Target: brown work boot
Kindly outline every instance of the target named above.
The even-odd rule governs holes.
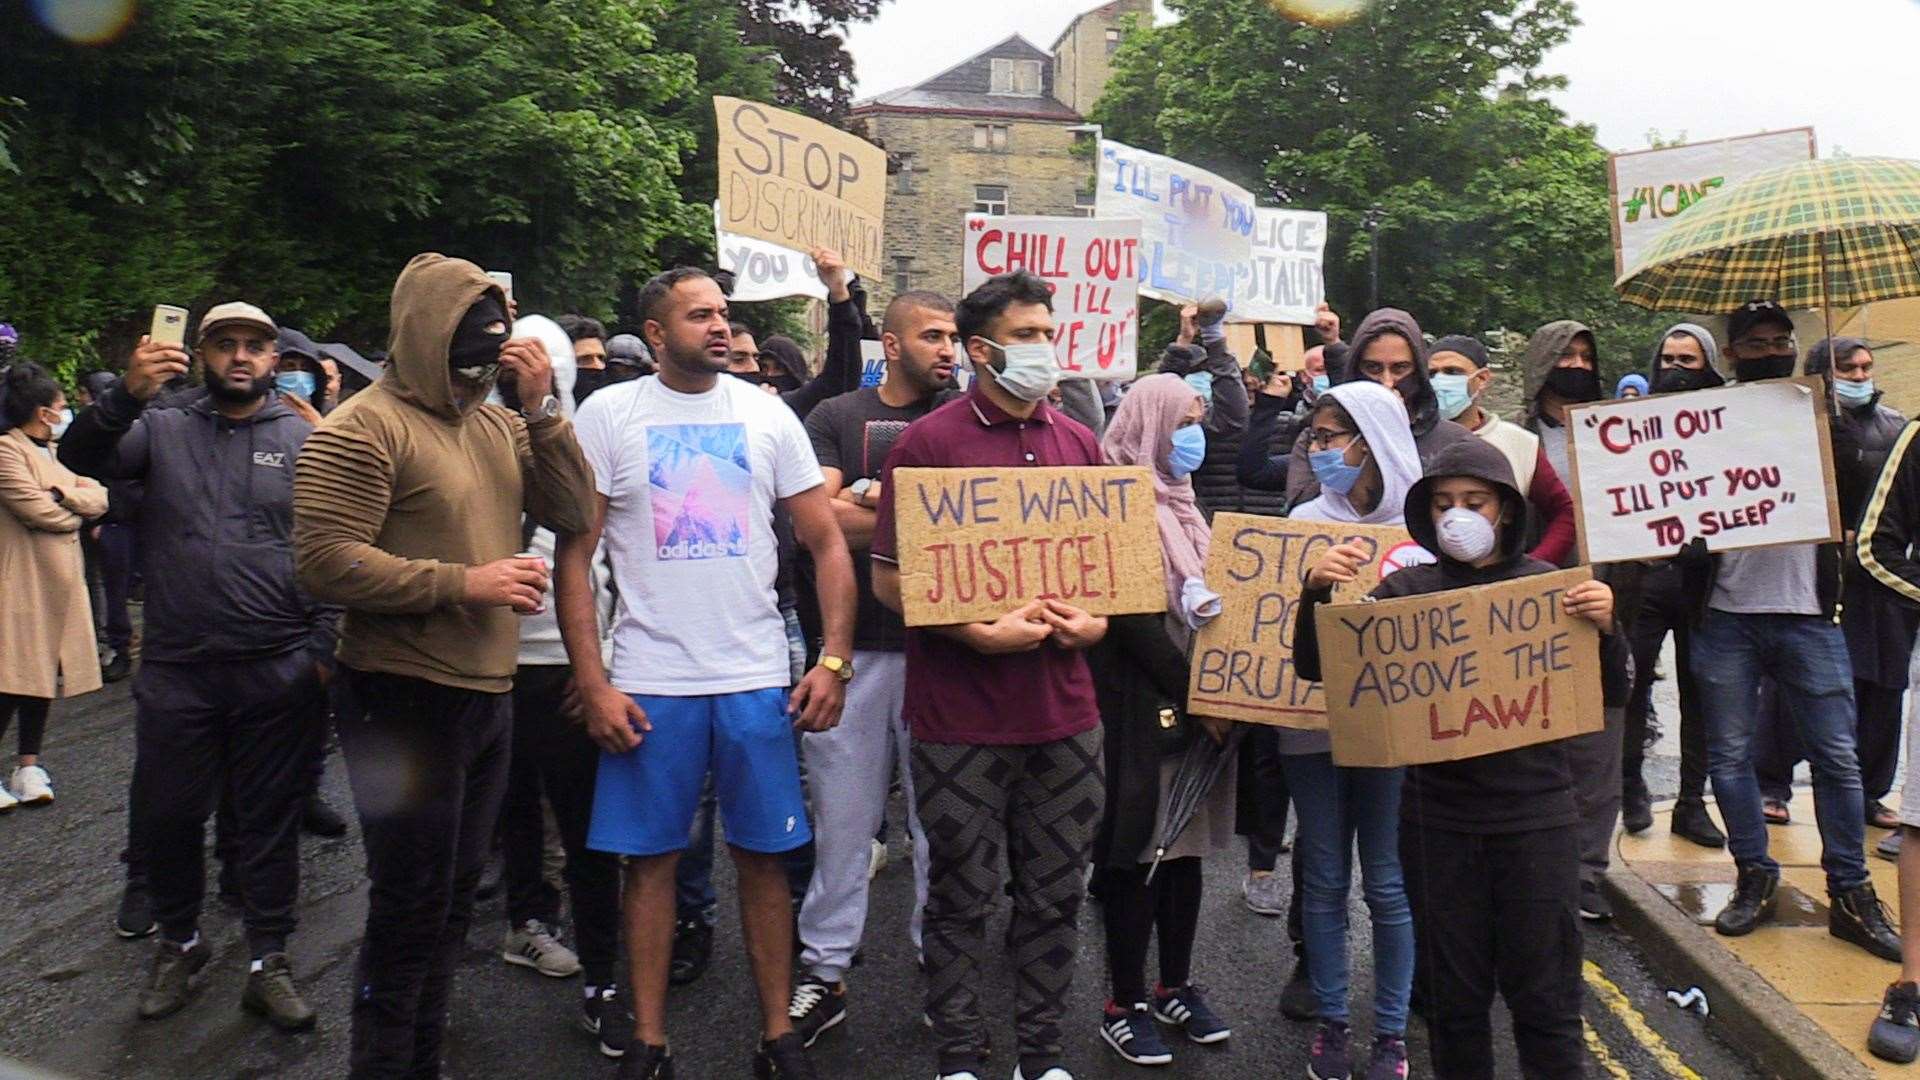
[[[302,997],[294,984],[290,961],[284,953],[271,953],[263,958],[261,970],[250,972],[241,1001],[244,1010],[263,1017],[273,1026],[283,1032],[310,1030],[315,1024],[315,1013]]]
[[[189,946],[163,940],[158,943],[148,985],[139,997],[138,1014],[142,1019],[153,1020],[169,1016],[181,1009],[199,987],[202,971],[210,960],[211,951],[203,941]]]

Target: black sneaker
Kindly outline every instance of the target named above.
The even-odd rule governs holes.
[[[1310,983],[1305,958],[1301,956],[1296,962],[1291,976],[1280,996],[1280,1011],[1285,1018],[1296,1021],[1313,1021],[1319,1017],[1319,1001]]]
[[[1675,804],[1670,823],[1671,832],[1700,846],[1717,849],[1725,846],[1726,839],[1701,800],[1697,799],[1683,799]]]
[[[674,1080],[673,1061],[667,1047],[640,1043],[639,1047],[621,1058],[615,1080]]]
[[[680,919],[676,924],[670,963],[670,984],[676,986],[688,985],[699,979],[707,969],[712,951],[713,928],[699,917]]]
[[[753,1072],[755,1080],[818,1080],[818,1075],[805,1053],[805,1048],[797,1032],[788,1032],[774,1040],[762,1042],[754,1057]]]
[[[1878,899],[1873,884],[1869,881],[1841,893],[1830,895],[1830,933],[1837,938],[1859,946],[1875,956],[1897,963],[1901,961],[1901,936],[1892,924],[1891,915],[1885,904]]]
[[[837,987],[809,974],[801,979],[793,991],[789,1008],[789,1018],[804,1047],[811,1048],[823,1033],[843,1022],[847,1014],[844,984]]]
[[[306,832],[317,837],[333,839],[344,836],[347,831],[347,822],[320,794],[316,793],[307,798],[303,809],[302,826]]]
[[[1580,888],[1579,913],[1582,918],[1589,921],[1600,922],[1610,921],[1613,916],[1611,905],[1598,881],[1581,881]]]
[[[1643,833],[1652,826],[1654,820],[1651,808],[1650,794],[1644,780],[1639,777],[1627,777],[1623,783],[1621,811],[1623,828],[1630,834]]]
[[[1100,1036],[1122,1059],[1134,1065],[1151,1066],[1170,1064],[1174,1057],[1154,1025],[1152,1012],[1147,1004],[1143,1002],[1124,1009],[1110,1003],[1102,1012]]]
[[[1154,1015],[1157,1020],[1180,1028],[1192,1042],[1209,1045],[1224,1041],[1231,1036],[1231,1026],[1212,1009],[1206,998],[1206,988],[1195,983],[1172,991],[1156,986],[1154,993]]]
[[[1318,1025],[1309,1053],[1308,1076],[1313,1080],[1349,1080],[1351,1073],[1351,1059],[1349,1045],[1349,1027],[1345,1022],[1323,1021]]]
[[[290,962],[284,953],[272,953],[262,958],[262,969],[249,973],[241,1001],[243,1010],[263,1017],[277,1029],[288,1032],[309,1030],[315,1026],[315,1013],[300,994],[293,980]]]
[[[1761,867],[1749,866],[1739,868],[1735,893],[1715,919],[1715,928],[1722,936],[1741,936],[1752,932],[1761,922],[1770,920],[1774,916],[1777,899],[1778,873]]]
[[[137,939],[152,935],[157,931],[157,925],[152,912],[151,897],[144,883],[129,881],[124,889],[115,922],[115,934],[124,939]]]
[[[616,1059],[626,1056],[632,1036],[633,1018],[622,1002],[616,985],[610,984],[600,988],[596,994],[584,999],[582,1027],[588,1032],[597,1036],[599,1049],[604,1056]]]
[[[1871,1025],[1868,1040],[1869,1052],[1884,1060],[1904,1064],[1913,1062],[1920,1053],[1920,1020],[1916,1020],[1916,1010],[1920,1008],[1920,987],[1911,982],[1894,982],[1886,990],[1880,1012]]]
[[[153,1020],[171,1015],[183,1008],[202,982],[201,974],[211,958],[210,948],[203,942],[197,942],[190,947],[163,940],[157,946],[148,984],[139,997],[138,1014],[142,1019]]]
[[[107,663],[102,666],[101,672],[103,682],[110,684],[123,680],[131,674],[132,660],[124,651],[115,650]]]

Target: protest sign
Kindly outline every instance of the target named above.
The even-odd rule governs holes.
[[[860,343],[862,359],[862,375],[860,384],[862,388],[877,387],[883,383],[885,375],[885,358],[883,342],[863,338]]]
[[[1034,599],[1056,599],[1100,616],[1165,611],[1166,589],[1152,478],[1146,467],[1083,466],[1018,468],[899,468],[891,473],[905,622],[911,627],[994,620]]]
[[[1231,321],[1312,324],[1317,305],[1324,299],[1323,264],[1327,225],[1325,213],[1255,206],[1253,193],[1211,173],[1175,159],[1102,139],[1096,186],[1097,219],[1138,219],[1141,224],[1140,294],[1174,303],[1226,299]]]
[[[1306,570],[1334,545],[1353,542],[1374,554],[1355,582],[1337,589],[1336,597],[1356,601],[1396,568],[1434,561],[1402,528],[1359,525],[1222,512],[1215,516],[1205,581],[1223,595],[1223,612],[1197,632],[1190,676],[1188,710],[1195,714],[1297,728],[1322,729],[1328,722],[1319,684],[1300,679],[1294,672],[1292,655],[1295,623]]]
[[[1490,584],[1363,604],[1323,605],[1314,611],[1335,765],[1355,767],[1391,767],[1457,760],[1604,730],[1598,630],[1591,621],[1566,614],[1561,604],[1565,591],[1593,576],[1587,567]]]
[[[722,224],[720,203],[714,204],[718,268],[735,274],[735,286],[728,299],[745,302],[765,301],[793,297],[807,297],[824,301],[828,294],[827,286],[820,278],[814,262],[808,255],[753,237],[728,233]]]
[[[1787,130],[1609,155],[1609,181],[1616,278],[1635,265],[1649,243],[1679,214],[1715,192],[1729,188],[1761,171],[1815,158],[1815,137],[1811,126]]]
[[[1832,453],[1822,380],[1816,376],[1575,406],[1568,412],[1576,522],[1584,562],[1607,562],[1668,557],[1697,536],[1713,551],[1838,539],[1841,531],[1833,478]]]
[[[1263,336],[1266,350],[1273,361],[1276,369],[1284,371],[1300,371],[1306,367],[1304,336],[1298,325],[1268,323],[1263,328]]]
[[[1137,301],[1139,222],[1082,218],[1002,216],[968,213],[963,231],[962,292],[969,293],[993,276],[1023,268],[1045,279],[1054,292],[1055,351],[1062,371],[1074,377],[1108,380],[1133,380],[1137,369]]]
[[[882,228],[885,205],[886,153],[877,146],[815,120],[765,104],[718,95],[713,99],[718,123],[718,189],[723,232],[758,238],[801,252],[824,246],[836,251],[854,272],[869,280],[878,280],[881,273]]]
[[[1257,336],[1258,325],[1246,323],[1229,323],[1224,326],[1227,350],[1236,360],[1242,368],[1247,367],[1252,361],[1259,344]]]

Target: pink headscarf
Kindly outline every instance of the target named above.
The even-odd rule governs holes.
[[[1167,468],[1172,432],[1179,426],[1199,396],[1179,375],[1164,373],[1142,377],[1126,392],[1102,439],[1102,453],[1109,464],[1146,466],[1152,470],[1157,502],[1157,520],[1166,568],[1170,623],[1178,623],[1184,582],[1203,578],[1209,546],[1211,528],[1198,508],[1190,478],[1173,479]]]

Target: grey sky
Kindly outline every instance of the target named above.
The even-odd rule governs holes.
[[[1581,27],[1548,59],[1547,71],[1568,76],[1572,85],[1556,98],[1572,119],[1596,125],[1600,142],[1612,150],[1642,149],[1649,129],[1692,141],[1812,124],[1822,157],[1839,148],[1854,156],[1920,157],[1920,52],[1920,0],[1823,0],[1817,4],[1776,0],[1580,0]],[[862,97],[920,82],[1016,31],[1045,49],[1078,11],[1096,6],[1101,0],[891,0],[873,23],[855,28],[849,36]]]

